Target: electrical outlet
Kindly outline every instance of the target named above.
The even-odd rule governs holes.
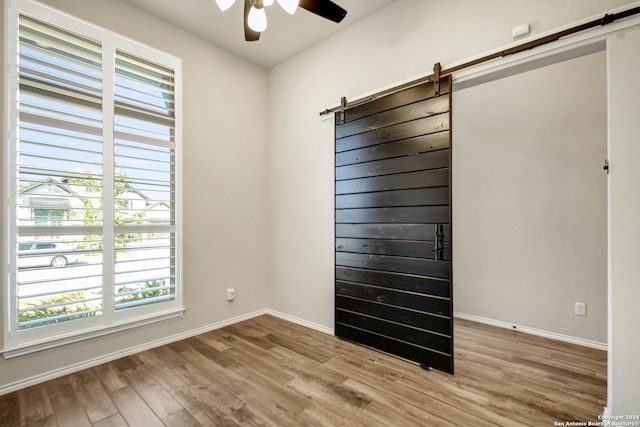
[[[233,288],[230,288],[226,289],[226,300],[229,301],[233,301],[235,298],[235,289]]]
[[[575,302],[575,314],[578,315],[582,316],[586,316],[586,303],[579,302]]]

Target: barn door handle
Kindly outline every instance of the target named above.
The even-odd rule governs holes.
[[[434,245],[435,261],[442,260],[443,256],[444,248],[443,241],[444,237],[443,224],[434,224],[435,228],[434,233],[435,237],[434,241]]]

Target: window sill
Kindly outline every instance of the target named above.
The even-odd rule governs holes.
[[[4,359],[9,359],[74,343],[142,326],[180,317],[184,316],[185,308],[178,308],[150,315],[132,320],[90,330],[83,331],[70,336],[57,336],[50,339],[31,342],[4,349],[2,352]]]

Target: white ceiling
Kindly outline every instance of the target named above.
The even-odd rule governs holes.
[[[249,43],[244,40],[243,20],[244,0],[237,0],[231,8],[224,12],[219,9],[214,0],[122,0],[201,38],[266,68],[271,68],[327,38],[396,0],[333,0],[347,11],[347,15],[343,21],[338,24],[320,17],[301,8],[292,16],[287,14],[277,3],[267,8],[268,29],[262,33],[259,41]]]

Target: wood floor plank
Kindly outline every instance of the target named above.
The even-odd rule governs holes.
[[[190,363],[176,370],[176,373],[180,374],[189,369],[195,367],[198,371],[200,376],[206,378],[230,393],[235,396],[241,395],[243,391],[242,386],[245,380],[238,376],[235,372],[228,370],[212,360],[208,358],[188,345],[179,347],[179,355]]]
[[[92,368],[97,377],[99,378],[105,389],[109,392],[113,392],[128,386],[129,384],[128,382],[118,369],[115,363],[112,362],[101,365]]]
[[[110,417],[118,412],[102,384],[95,374],[93,370],[85,370],[80,372],[70,375],[72,386],[80,403],[84,408],[91,422],[94,423],[103,419]]]
[[[70,392],[73,391],[71,381],[69,376],[66,376],[58,378],[46,382],[43,384],[50,398],[60,393]]]
[[[307,407],[297,415],[304,419],[319,417],[318,421],[330,425],[335,425],[337,418],[347,425],[366,425],[369,421],[366,416],[362,416],[362,408],[371,402],[362,398],[358,399],[345,399],[333,390],[328,387],[299,379],[294,379],[286,386],[310,399],[314,404]],[[312,409],[317,406],[331,408],[331,417],[326,412],[318,413]]]
[[[379,425],[376,421],[371,422],[363,418],[356,421],[349,414],[345,415],[326,405],[316,404],[306,408],[300,413],[296,417],[300,425],[309,426],[322,426],[345,427],[375,427]]]
[[[229,330],[229,332],[253,344],[266,350],[276,347],[276,345],[267,339],[266,340],[265,335],[260,329],[249,323],[243,322],[243,323],[231,325],[229,328],[224,328]]]
[[[23,425],[36,422],[53,414],[53,409],[51,405],[47,391],[44,385],[38,385],[18,391],[18,395],[20,407],[24,408],[21,412],[21,422]]]
[[[56,419],[54,415],[50,415],[46,417],[25,425],[25,427],[57,427],[58,425],[56,421]]]
[[[280,360],[272,353],[243,340],[239,338],[235,338],[229,341],[229,348],[223,352],[238,362],[241,363],[268,378],[280,384],[284,384],[293,379],[294,377],[285,371],[280,364]]]
[[[206,342],[196,337],[184,341],[187,343],[195,350],[204,356],[213,361],[219,365],[225,368],[235,365],[237,362],[222,351],[220,351],[207,344]]]
[[[242,391],[243,396],[251,395],[255,397],[264,399],[264,396],[268,396],[278,408],[288,413],[296,414],[301,411],[311,403],[307,398],[296,393],[291,392],[290,389],[275,382],[246,366],[242,365],[231,367],[240,377],[245,378],[245,382],[252,386]]]
[[[166,390],[163,389],[143,367],[139,365],[137,368],[127,371],[125,376],[131,385],[137,393],[155,413],[161,419],[165,418],[172,414],[181,410],[182,406],[173,399]]]
[[[186,385],[182,379],[177,375],[175,374],[174,370],[181,365],[173,360],[168,360],[165,356],[169,353],[157,353],[152,350],[140,353],[134,356],[136,360],[139,364],[164,390],[169,391]]]
[[[120,413],[128,424],[132,426],[158,427],[162,427],[163,423],[147,405],[144,401],[135,391],[130,385],[112,393],[111,398],[119,410]]]
[[[550,376],[545,372],[538,369],[534,370],[514,363],[508,360],[504,360],[499,371],[489,368],[492,362],[485,356],[474,353],[468,353],[466,362],[474,371],[466,371],[469,378],[466,384],[474,384],[482,393],[486,392],[488,381],[492,382],[492,388],[503,388],[508,389],[508,384],[515,381],[523,386],[508,393],[512,398],[516,398],[526,407],[522,409],[527,413],[535,413],[539,411],[540,401],[545,402],[546,409],[554,419],[563,418],[567,415],[565,409],[577,416],[586,416],[597,407],[573,396],[575,388],[569,384],[573,381],[569,378],[560,379]],[[498,372],[499,376],[489,378],[482,372]],[[554,404],[557,401],[566,401],[565,405]],[[606,387],[598,391],[606,395]],[[459,350],[462,356],[466,356],[464,350]],[[588,388],[588,384],[581,387]],[[536,393],[536,389],[541,391]]]
[[[281,368],[295,377],[300,378],[306,381],[314,381],[319,382],[323,380],[338,384],[344,382],[348,377],[345,373],[332,369],[312,359],[307,358],[289,350],[281,347],[277,347],[270,350],[270,353],[276,353],[280,357],[287,361]]]
[[[376,371],[375,366],[368,364],[358,366],[350,361],[339,358],[334,358],[327,365],[350,372],[349,377],[363,384],[367,384],[374,389],[383,390],[387,392],[395,398],[423,407],[426,414],[450,413],[450,419],[460,420],[467,425],[471,425],[487,427],[492,427],[492,424],[485,422],[477,417],[466,413],[455,407],[450,405],[445,394],[436,397],[404,387],[399,387],[395,381],[381,377]]]
[[[86,427],[85,426],[91,427],[91,423],[81,404],[78,400],[75,392],[72,390],[53,395],[50,399],[51,403],[58,426]]]
[[[310,347],[300,342],[281,335],[269,334],[266,338],[275,344],[289,349],[301,355],[323,363],[331,359],[331,356],[324,349],[317,347]]]
[[[190,413],[193,418],[197,420],[200,425],[205,427],[212,426],[236,427],[242,424],[235,421],[228,415],[218,408],[216,404],[210,401],[207,396],[203,396],[202,389],[196,389],[186,386],[172,391],[172,396]]]
[[[166,417],[162,420],[167,427],[201,427],[200,423],[187,411],[187,410],[183,409]]]
[[[113,415],[97,422],[93,424],[93,427],[129,427],[128,425],[120,413],[117,413]]]
[[[19,427],[21,424],[21,414],[19,398],[17,392],[13,392],[0,397],[0,420],[3,420],[7,427]]]
[[[243,389],[243,384],[241,380],[238,388],[234,388],[235,394],[230,388],[220,384],[215,380],[217,376],[208,371],[204,371],[195,365],[187,364],[175,370],[184,379],[188,386],[174,391],[173,396],[178,401],[197,419],[204,425],[207,425],[206,418],[211,419],[215,425],[229,425],[258,426],[263,424],[257,415],[247,407],[247,403],[239,397]]]
[[[115,368],[121,375],[125,375],[129,371],[134,369],[139,365],[133,356],[128,356],[121,358],[114,361],[112,363]]]
[[[27,388],[0,397],[0,425],[9,427],[62,426],[78,427],[92,425],[97,427],[144,426],[272,426],[277,427],[296,426],[410,426],[538,427],[571,420],[597,422],[606,402],[607,359],[606,352],[467,321],[455,320],[455,375],[425,370],[414,364],[272,316],[265,315]]]

